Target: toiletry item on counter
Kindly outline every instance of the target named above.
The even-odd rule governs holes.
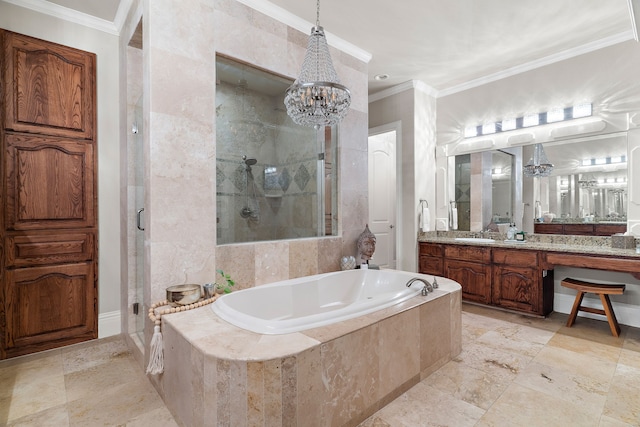
[[[518,241],[523,242],[527,239],[525,237],[525,233],[524,231],[520,231],[515,234],[515,240]]]
[[[507,240],[515,240],[515,235],[517,232],[517,228],[516,228],[514,223],[512,223],[507,231]]]

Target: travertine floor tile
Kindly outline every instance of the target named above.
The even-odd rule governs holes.
[[[60,427],[69,427],[69,419],[66,405],[61,405],[46,410],[34,413],[18,419],[8,424],[8,427],[41,427],[45,426]]]
[[[483,414],[484,410],[440,391],[428,385],[423,381],[412,388],[367,420],[367,426],[383,426],[387,425],[395,427],[406,426],[406,427],[433,426],[443,427],[447,426],[456,427],[474,426]]]
[[[177,427],[178,425],[167,408],[164,406],[135,417],[129,420],[126,424],[127,427],[147,427],[151,426],[156,427]]]
[[[500,426],[555,427],[578,426],[583,427],[598,426],[601,413],[599,408],[591,409],[562,400],[517,384],[512,384],[487,412],[475,426],[479,427]]]
[[[82,370],[75,371],[64,376],[67,395],[67,399],[70,403],[75,400],[101,393],[110,388],[135,381],[145,381],[139,367],[135,365],[131,357],[115,358],[104,363]]]
[[[446,394],[450,395],[455,398],[466,402],[483,409],[488,409],[510,384],[513,378],[511,375],[495,375],[467,366],[463,363],[451,361],[430,376],[424,382]]]
[[[535,390],[560,400],[564,400],[577,406],[584,406],[591,409],[597,409],[600,413],[604,407],[610,385],[609,381],[599,381],[570,372],[564,369],[532,362],[516,378],[515,383],[527,388]]]
[[[64,378],[62,374],[62,370],[60,367],[55,373],[37,378],[33,377],[29,374],[29,381],[19,380],[13,383],[11,395],[0,398],[0,420],[6,420],[10,422],[26,416],[32,414],[57,406],[62,405],[66,403],[66,395],[64,385]],[[20,378],[20,373],[17,374],[18,378]]]
[[[547,343],[551,347],[561,348],[567,350],[594,357],[604,360],[616,363],[620,356],[622,350],[621,346],[622,342],[620,341],[618,345],[600,344],[594,345],[595,343],[588,339],[561,334],[557,334]]]
[[[623,365],[618,365],[617,369],[613,378],[608,396],[607,397],[603,414],[611,418],[634,425],[640,425],[640,370]]]
[[[68,403],[70,426],[78,427],[125,424],[129,420],[141,414],[147,413],[160,408],[164,406],[162,401],[149,382],[140,381],[122,384],[121,386],[111,388],[101,393],[92,395]]]
[[[535,362],[549,366],[553,366],[571,373],[591,378],[600,382],[610,382],[614,374],[617,363],[586,354],[549,345],[542,349],[538,355],[534,359]]]

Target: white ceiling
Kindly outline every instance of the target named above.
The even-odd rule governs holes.
[[[332,35],[372,54],[369,66],[369,92],[373,93],[412,80],[420,80],[443,95],[474,85],[626,40],[632,39],[632,28],[627,0],[401,0],[394,4],[381,0],[322,0],[320,7],[320,23],[328,34],[329,42]],[[129,3],[125,0],[48,0],[53,3],[112,22],[115,20],[120,2]],[[312,0],[271,0],[272,5],[280,7],[310,23],[309,30],[316,19],[316,2]],[[389,79],[382,81],[373,80],[376,74],[389,74]],[[266,0],[239,0],[245,3],[267,3]]]

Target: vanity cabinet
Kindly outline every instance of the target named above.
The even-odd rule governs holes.
[[[419,270],[421,273],[439,276],[443,276],[443,258],[444,252],[443,245],[428,243],[419,243]]]
[[[491,281],[490,248],[477,246],[449,245],[444,246],[444,270],[443,275],[459,283],[462,287],[462,297],[467,300],[487,304],[491,304]]]
[[[540,267],[540,255],[538,251],[514,250],[495,248],[492,252],[492,304],[502,307],[540,315],[545,315],[553,310],[553,272],[543,271]]]
[[[534,223],[534,234],[548,234],[571,235],[604,236],[610,236],[617,233],[625,233],[627,228],[626,223],[573,223]]]
[[[420,273],[440,275],[458,282],[462,288],[462,296],[464,300],[537,315],[548,315],[553,309],[553,271],[543,270],[543,257],[540,252],[523,249],[498,248],[487,246],[452,244],[442,244],[419,242]],[[437,272],[441,264],[442,272]]]

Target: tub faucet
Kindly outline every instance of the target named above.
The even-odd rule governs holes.
[[[421,278],[416,277],[411,279],[407,282],[406,286],[409,287],[415,282],[418,281],[423,282],[424,286],[421,292],[421,295],[426,296],[429,292],[433,292],[433,286],[427,281]]]

